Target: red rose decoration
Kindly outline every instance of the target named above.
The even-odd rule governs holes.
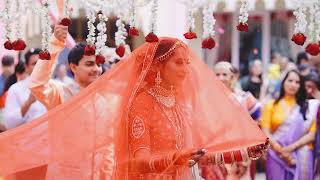
[[[316,56],[320,53],[320,48],[318,43],[311,43],[307,45],[305,49],[305,51],[311,55]]]
[[[17,40],[12,43],[13,47],[13,50],[20,51],[24,50],[26,48],[26,44],[25,43],[22,39],[19,39]]]
[[[9,50],[12,50],[13,48],[13,43],[9,40],[8,40],[4,43],[4,47]]]
[[[84,54],[87,56],[91,56],[96,54],[95,53],[96,47],[93,45],[86,45]]]
[[[50,60],[51,58],[51,57],[50,53],[46,50],[42,50],[39,54],[39,58],[42,60]]]
[[[69,18],[64,18],[60,21],[60,25],[66,26],[70,26],[72,23],[71,19]]]
[[[237,30],[240,31],[244,32],[248,32],[249,28],[248,29],[248,24],[246,23],[239,23],[237,26]]]
[[[130,27],[129,31],[129,35],[132,36],[139,36],[139,30],[134,27]]]
[[[157,36],[152,32],[151,32],[145,37],[145,41],[148,42],[158,42],[159,40]]]
[[[122,45],[116,48],[116,54],[120,56],[121,57],[123,57],[125,52],[125,47]]]
[[[185,33],[184,36],[186,39],[196,39],[197,38],[197,34],[194,32],[188,31],[190,32]]]
[[[215,40],[211,37],[207,38],[202,41],[202,48],[206,49],[210,49],[214,48],[216,43],[215,44]]]
[[[96,62],[96,64],[100,65],[105,63],[105,57],[101,55],[97,55],[95,60]]]
[[[295,35],[294,33],[291,39],[292,41],[298,45],[302,45],[300,46],[304,45],[304,44],[306,40],[306,36],[304,34],[300,33],[296,33]]]

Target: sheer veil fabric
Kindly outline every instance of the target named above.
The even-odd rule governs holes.
[[[267,138],[247,113],[232,95],[215,76],[211,69],[181,41],[171,38],[160,38],[160,42],[166,40],[178,42],[178,46],[184,47],[186,57],[190,59],[189,71],[182,87],[178,90],[177,101],[179,105],[179,115],[183,120],[183,145],[178,150],[170,145],[173,134],[169,131],[157,128],[166,124],[155,124],[161,122],[169,123],[154,99],[149,96],[146,90],[150,78],[153,79],[152,68],[158,64],[154,59],[154,55],[159,43],[145,43],[137,49],[128,57],[120,62],[111,70],[67,102],[53,109],[43,116],[36,120],[0,135],[0,173],[4,175],[42,165],[48,163],[47,179],[135,179],[129,176],[149,179],[169,176],[173,179],[192,179],[188,168],[178,167],[174,164],[174,159],[166,164],[166,169],[150,172],[150,159],[164,155],[173,154],[178,151],[187,151],[202,148],[208,150],[207,154],[241,150],[246,153],[248,147],[265,146]],[[132,163],[137,163],[133,157],[135,144],[135,139],[132,139],[133,126],[138,127],[138,131],[134,134],[138,137],[149,129],[150,137],[149,147],[151,154],[138,161],[147,164],[147,169],[132,167]],[[168,137],[168,141],[152,140],[156,137]],[[147,107],[151,107],[147,113],[143,114]],[[141,119],[135,119],[141,114]],[[174,52],[171,56],[175,56]]]

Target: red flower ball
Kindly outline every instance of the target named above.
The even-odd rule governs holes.
[[[129,35],[132,36],[139,36],[139,30],[134,27],[131,27],[129,30]]]
[[[39,54],[39,58],[42,60],[50,60],[51,58],[51,57],[50,53],[46,50],[42,50]]]
[[[320,53],[320,48],[318,43],[311,43],[307,45],[305,49],[305,51],[311,55],[316,56]]]
[[[304,45],[304,44],[306,40],[306,36],[304,34],[300,33],[296,33],[295,35],[294,33],[291,39],[292,41],[298,45],[302,45],[300,46]]]
[[[97,55],[95,60],[96,62],[96,64],[100,65],[105,63],[105,57],[101,55]]]
[[[26,44],[25,43],[22,39],[19,39],[17,40],[12,43],[13,45],[13,50],[20,51],[24,50],[26,48]]]
[[[196,39],[197,38],[197,34],[194,32],[188,31],[190,32],[185,33],[184,36],[186,39]]]
[[[151,32],[145,37],[145,41],[148,42],[158,42],[159,40],[157,36],[152,32]]]
[[[123,57],[125,53],[125,47],[122,45],[116,48],[116,54],[120,56],[121,57]]]
[[[237,30],[240,31],[244,32],[248,32],[249,28],[247,23],[239,23],[237,26]]]
[[[202,41],[202,48],[206,49],[210,49],[214,48],[216,44],[214,39],[211,37],[207,38]]]
[[[96,54],[95,53],[96,47],[93,45],[86,45],[84,54],[87,56],[91,56]]]
[[[69,26],[73,23],[72,22],[70,18],[63,18],[60,22],[61,25],[65,26]]]
[[[5,49],[12,50],[13,48],[13,43],[9,40],[7,40],[4,44]]]

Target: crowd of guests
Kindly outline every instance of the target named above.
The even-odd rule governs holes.
[[[275,53],[272,57],[269,65],[266,70],[267,74],[263,75],[263,68],[261,60],[257,59],[250,62],[249,67],[249,74],[239,78],[239,71],[227,62],[218,62],[215,66],[214,70],[218,78],[233,92],[235,96],[243,106],[247,110],[269,138],[271,146],[264,159],[258,161],[258,166],[254,160],[246,164],[237,164],[232,167],[216,167],[209,170],[205,169],[207,179],[255,179],[256,168],[264,171],[268,180],[286,180],[297,179],[305,180],[320,179],[319,175],[320,167],[319,162],[320,148],[320,123],[320,82],[319,73],[311,63],[307,54],[303,53],[298,54],[296,60],[292,60]],[[250,171],[251,177],[249,175]]]

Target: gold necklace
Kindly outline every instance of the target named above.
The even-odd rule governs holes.
[[[178,150],[182,148],[184,143],[183,142],[183,132],[182,130],[183,122],[180,115],[177,112],[178,106],[176,103],[176,99],[173,90],[168,90],[158,85],[156,85],[148,90],[147,92],[156,99],[156,100],[160,105],[160,107],[162,111],[168,120],[175,131],[176,147]],[[169,110],[171,111],[172,116],[170,116],[170,113],[166,111]]]
[[[173,107],[176,103],[176,99],[173,91],[168,90],[158,85],[153,87],[148,90],[148,93],[155,98],[158,103],[160,103],[166,107],[169,107],[167,108]]]

